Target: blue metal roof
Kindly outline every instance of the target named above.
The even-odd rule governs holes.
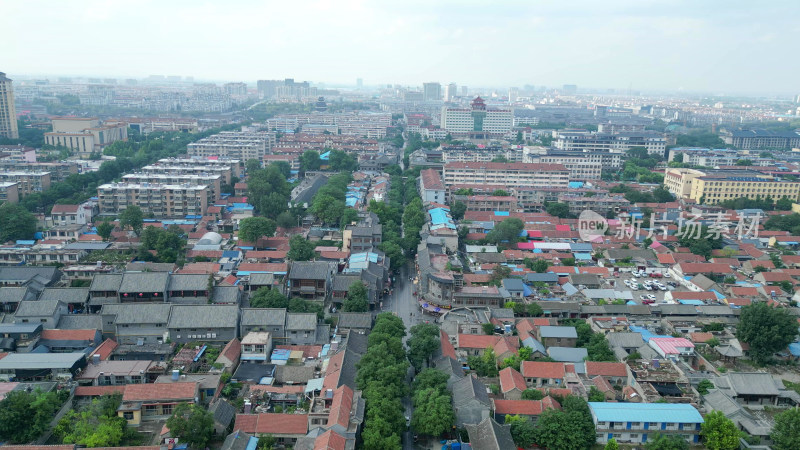
[[[584,185],[584,183],[582,182],[569,182],[569,188],[576,189],[582,188]]]
[[[681,304],[690,305],[701,306],[705,303],[701,300],[694,300],[688,299],[690,300],[679,300],[680,305]]]
[[[501,211],[495,211],[494,214],[496,216],[509,216],[510,214],[509,212]]]
[[[649,403],[622,403],[588,402],[589,406],[593,416],[597,422],[632,422],[703,423],[703,419],[698,410],[689,404]]]
[[[354,207],[358,203],[358,199],[356,198],[347,198],[346,201],[346,206],[350,207]]]

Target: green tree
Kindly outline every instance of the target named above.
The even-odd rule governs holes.
[[[532,270],[538,273],[546,273],[550,265],[551,265],[549,261],[542,259],[536,259],[532,260],[528,260],[531,264],[526,263],[527,266]]]
[[[369,306],[366,287],[364,283],[360,281],[356,281],[350,285],[346,299],[344,300],[342,308],[344,312],[366,312],[369,310]]]
[[[290,249],[287,254],[287,258],[292,261],[306,261],[313,260],[316,256],[314,249],[315,248],[314,244],[306,239],[301,235],[294,235],[290,240]]]
[[[271,237],[274,235],[277,226],[275,221],[264,217],[247,217],[249,218],[242,219],[239,224],[239,238],[244,241],[253,243],[255,244],[261,237]]]
[[[466,204],[460,201],[456,201],[451,205],[450,210],[451,216],[456,220],[461,220],[464,216],[467,209]]]
[[[686,440],[679,436],[673,435],[667,435],[656,433],[645,445],[645,450],[689,450],[689,444]]]
[[[485,335],[493,335],[495,327],[492,323],[487,322],[482,324],[482,329]]]
[[[214,422],[213,417],[210,412],[198,405],[185,403],[181,403],[175,409],[172,416],[166,421],[166,425],[169,429],[172,436],[179,438],[181,442],[188,443],[191,447],[204,448],[212,438],[214,430]]]
[[[752,166],[753,164],[752,160],[746,159],[741,159],[736,161],[736,165],[741,166]]]
[[[13,391],[8,393],[0,403],[0,441],[18,444],[28,443],[34,440],[47,430],[50,422],[67,397],[66,392],[60,393],[52,392],[44,393],[37,389],[33,392],[21,391]]]
[[[604,450],[619,450],[619,446],[615,439],[613,438],[606,443]]]
[[[445,390],[448,379],[447,374],[435,368],[425,368],[415,376],[412,383],[412,390],[415,392],[424,390],[430,388],[442,388],[443,385]]]
[[[130,227],[137,236],[141,234],[143,226],[144,215],[140,207],[134,205],[129,206],[120,214],[119,219],[120,226],[123,230],[126,227]]]
[[[140,257],[147,250],[155,250],[158,261],[176,263],[184,259],[185,239],[185,234],[181,228],[173,225],[166,229],[150,226],[144,229],[141,235]]]
[[[593,423],[589,414],[576,411],[569,412],[549,409],[541,414],[536,427],[535,442],[538,446],[553,450],[589,449],[595,444],[595,432]],[[591,433],[591,440],[589,440],[589,433]]]
[[[527,389],[523,391],[521,395],[523,400],[540,400],[544,398],[544,394],[540,391],[537,389]]]
[[[704,417],[704,421],[701,426],[701,434],[704,439],[704,443],[707,448],[711,450],[735,450],[739,448],[739,432],[735,424],[720,411],[712,411]]]
[[[355,157],[339,150],[334,149],[330,151],[329,158],[329,166],[332,171],[347,171],[352,172],[358,169],[358,162]]]
[[[776,450],[795,450],[800,442],[800,409],[795,407],[784,411],[776,415],[774,418],[775,423],[770,436],[773,442],[772,447]]]
[[[416,393],[414,397],[415,401],[411,424],[414,429],[419,433],[438,437],[451,429],[455,421],[454,411],[451,402],[451,397],[449,392],[434,388],[428,388]]]
[[[97,232],[104,242],[108,241],[114,229],[114,225],[108,220],[105,220],[97,225]]]
[[[21,240],[32,239],[36,230],[36,220],[34,216],[23,207],[18,205],[8,203],[0,204],[0,244],[12,240]]]
[[[511,195],[506,191],[501,189],[497,189],[492,192],[492,196],[501,196],[503,197]]]
[[[551,215],[557,217],[562,218],[566,218],[570,216],[569,205],[565,203],[560,203],[555,202],[547,204],[546,208],[546,212]]]
[[[318,170],[320,169],[322,161],[318,152],[313,150],[307,150],[301,155],[300,160],[300,171],[302,172]]]
[[[499,264],[494,267],[491,275],[489,284],[495,286],[500,286],[503,279],[509,278],[511,274],[511,268],[504,265]]]
[[[278,215],[287,210],[291,194],[291,188],[284,175],[279,167],[271,164],[265,168],[261,169],[249,174],[247,182],[248,194],[248,202],[254,206],[257,213],[268,218],[275,219]]]
[[[122,400],[122,394],[102,395],[81,411],[70,410],[58,423],[54,430],[54,434],[65,444],[77,444],[91,448],[96,447],[115,447],[120,445],[126,430],[126,420],[117,416],[117,410]]]
[[[592,385],[588,394],[588,401],[591,402],[604,402],[605,400],[605,394],[596,387]]]
[[[288,308],[289,304],[289,299],[276,288],[260,287],[250,299],[250,306],[254,308]]]
[[[342,214],[340,221],[340,228],[344,229],[348,225],[357,222],[359,218],[358,213],[355,209],[349,208],[345,208]]]
[[[248,159],[245,163],[245,167],[247,175],[253,174],[253,173],[262,169],[262,162],[257,159]]]
[[[750,345],[749,355],[758,363],[764,363],[772,358],[775,353],[784,349],[793,341],[797,333],[797,324],[795,320],[786,309],[773,307],[765,302],[757,302],[742,308],[736,334],[738,339]]]
[[[488,242],[496,244],[503,243],[515,243],[518,241],[520,234],[524,228],[524,224],[519,218],[508,218],[498,224],[487,234],[486,239]]]
[[[536,317],[542,316],[544,312],[541,306],[537,303],[531,303],[527,305],[527,312],[529,316]]]
[[[709,393],[709,389],[715,388],[713,384],[710,380],[706,379],[702,379],[698,384],[697,390],[701,395],[705,395]]]
[[[297,219],[288,211],[282,211],[276,218],[276,226],[286,229],[297,227],[298,223]]]
[[[535,441],[535,429],[533,424],[529,418],[517,415],[512,415],[510,416],[506,416],[505,421],[506,424],[510,424],[510,431],[515,444],[519,447],[527,448],[533,445]]]
[[[258,439],[257,450],[274,450],[277,443],[277,439],[269,433],[264,435],[260,435]]]
[[[410,331],[410,336],[407,343],[409,349],[408,354],[408,359],[417,371],[421,370],[424,363],[432,356],[434,352],[440,348],[440,331],[437,325],[431,324],[418,324],[411,327]]]
[[[776,210],[785,211],[790,211],[792,208],[792,204],[793,204],[792,200],[787,197],[781,197],[781,198],[777,200],[775,204],[775,208]]]

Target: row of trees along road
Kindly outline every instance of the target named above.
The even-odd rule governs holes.
[[[362,432],[363,448],[367,450],[384,450],[401,448],[401,437],[406,425],[403,410],[402,398],[406,396],[408,391],[406,376],[409,366],[402,340],[406,333],[403,320],[386,311],[376,317],[375,325],[369,335],[367,351],[358,364],[356,380],[357,387],[361,390],[366,404],[365,424]]]

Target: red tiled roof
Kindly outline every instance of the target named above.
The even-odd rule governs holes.
[[[352,389],[346,385],[342,385],[334,392],[327,424],[328,427],[338,424],[347,429],[349,425],[351,409],[352,407],[354,394]]]
[[[76,387],[75,392],[75,397],[89,397],[100,396],[119,392],[120,393],[124,393],[126,386],[124,385],[119,385],[115,386],[80,386]]]
[[[421,176],[423,185],[427,189],[444,190],[445,188],[440,176],[437,170],[433,169],[428,169],[421,171],[420,176]]]
[[[789,274],[781,272],[762,272],[758,275],[762,276],[766,283],[767,282],[791,281],[793,280]]]
[[[541,400],[506,400],[497,399],[493,400],[496,414],[516,415],[539,416],[543,411],[543,405]]]
[[[728,274],[732,272],[732,270],[729,265],[725,264],[705,263],[699,263],[683,262],[679,264],[681,271],[685,274],[698,274],[705,273]]]
[[[146,401],[169,400],[179,399],[193,401],[196,395],[198,382],[179,382],[177,383],[160,383],[136,384],[126,385],[123,397],[123,401]]]
[[[301,394],[305,391],[305,386],[301,384],[297,384],[293,385],[285,385],[281,386],[267,385],[253,385],[249,386],[249,390],[252,392],[270,393],[293,394]]]
[[[590,376],[596,375],[614,377],[626,377],[627,375],[626,365],[624,363],[604,362],[596,362],[588,361],[585,363],[586,369],[586,374]]]
[[[674,300],[716,300],[716,295],[712,292],[704,292],[682,291],[672,291],[671,295]]]
[[[77,212],[80,206],[81,205],[67,204],[55,204],[51,210],[51,214],[72,214]]]
[[[737,306],[741,307],[749,305],[753,302],[751,298],[737,298],[729,297],[731,298],[726,298],[727,303],[730,305]]]
[[[332,430],[328,430],[317,437],[314,442],[314,446],[313,450],[345,450],[347,442],[345,438]]]
[[[566,373],[565,364],[558,362],[549,362],[527,361],[523,361],[522,364],[521,371],[524,377],[529,378],[563,379]]]
[[[601,376],[596,376],[591,380],[595,387],[596,387],[602,392],[614,392],[614,390],[610,383],[606,379]]]
[[[676,262],[674,257],[669,253],[663,253],[657,255],[658,262],[662,264],[675,264]]]
[[[41,338],[45,340],[81,341],[92,341],[97,334],[98,330],[82,329],[78,330],[58,329],[47,329],[42,331]]]
[[[440,329],[440,343],[442,355],[449,357],[453,359],[457,359],[454,347],[450,341],[449,335],[444,331]]]
[[[2,359],[8,355],[10,353],[8,352],[0,352],[0,359]]]
[[[499,376],[501,392],[505,394],[515,388],[523,392],[526,388],[526,384],[523,376],[516,370],[511,367],[507,367],[499,372]]]
[[[689,337],[692,342],[699,343],[704,343],[708,341],[713,338],[713,334],[709,332],[694,332],[689,334]]]
[[[730,290],[731,294],[738,297],[755,296],[759,295],[757,287],[731,287]]]
[[[220,268],[220,264],[211,262],[196,262],[185,264],[183,268],[179,269],[176,273],[183,274],[211,274],[219,272]]]
[[[117,342],[111,339],[105,339],[90,355],[90,359],[95,354],[99,355],[101,360],[107,360],[113,352],[118,346]]]
[[[220,355],[225,357],[230,361],[234,363],[238,360],[241,354],[241,343],[238,338],[234,338],[229,342],[227,343]]]
[[[288,434],[301,435],[305,435],[308,430],[308,415],[304,414],[285,414],[264,413],[260,414],[237,414],[234,427],[234,430],[241,430],[247,433],[256,434],[275,434],[284,435]]]
[[[458,348],[474,348],[485,349],[489,347],[494,347],[500,339],[500,336],[488,335],[458,334],[457,341]]]
[[[494,347],[494,351],[498,358],[498,359],[503,355],[509,352],[516,354],[519,349],[519,341],[518,337],[501,337],[498,341]]]

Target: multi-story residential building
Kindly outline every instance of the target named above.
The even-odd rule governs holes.
[[[207,203],[211,204],[220,198],[221,190],[221,176],[217,174],[177,174],[173,173],[167,174],[156,174],[144,172],[146,173],[135,173],[124,175],[122,178],[123,182],[134,184],[141,184],[146,185],[151,183],[155,184],[174,185],[195,185],[208,187],[208,199]]]
[[[0,72],[0,135],[12,139],[19,139],[17,117],[15,107],[14,90],[13,92],[12,80],[6,77],[5,73]]]
[[[680,198],[693,200],[700,203],[701,198],[704,203],[713,204],[721,201],[734,199],[743,197],[752,199],[770,197],[774,199],[786,197],[796,202],[800,197],[800,182],[785,180],[766,174],[752,170],[737,169],[731,170],[710,170],[682,169],[672,168],[665,172],[664,184],[669,190]]]
[[[304,128],[308,125],[317,125],[321,126],[332,125],[337,127],[342,136],[353,136],[366,137],[370,139],[379,139],[385,137],[387,128],[391,126],[391,113],[358,111],[343,113],[326,113],[316,112],[308,114],[283,115],[269,119],[265,123],[267,130],[293,133],[298,128]],[[342,138],[336,138],[332,135],[325,135],[321,138],[334,140]],[[304,132],[299,135],[307,135],[311,133]],[[311,136],[321,136],[319,133]]]
[[[512,187],[527,186],[545,188],[567,188],[570,180],[569,170],[561,164],[505,163],[494,163],[453,162],[444,164],[443,171],[444,184],[448,187],[455,184],[482,184],[501,185]]]
[[[477,97],[472,102],[470,108],[463,108],[443,105],[441,113],[441,127],[454,135],[478,138],[486,138],[492,136],[501,136],[510,132],[513,126],[513,110],[506,108],[488,108],[481,97]]]
[[[85,225],[91,220],[92,214],[91,206],[87,203],[79,205],[54,205],[51,211],[51,220],[54,225]]]
[[[442,160],[445,162],[457,161],[464,162],[489,162],[497,158],[504,158],[510,162],[523,162],[523,149],[516,146],[505,147],[494,145],[479,147],[475,146],[457,145],[444,145],[439,148],[442,155]]]
[[[517,203],[515,197],[511,196],[477,195],[473,195],[471,196],[455,196],[455,200],[460,200],[464,202],[468,211],[503,211],[507,212],[516,208]]]
[[[197,132],[199,128],[197,119],[193,118],[164,118],[160,117],[140,118],[127,117],[119,120],[123,122],[127,123],[129,128],[133,129],[144,135],[154,132],[174,131],[191,132]],[[110,124],[114,121],[110,120],[106,122]]]
[[[36,192],[41,192],[49,189],[51,182],[51,174],[48,172],[7,171],[5,172],[0,171],[0,182],[7,182],[18,183],[19,195],[24,196]]]
[[[751,174],[718,174],[712,173],[696,178],[693,182],[689,198],[698,202],[713,204],[721,201],[734,199],[743,197],[751,199],[770,197],[774,199],[786,197],[796,203],[800,198],[800,181],[789,181],[755,172]]]
[[[583,130],[568,130],[558,132],[556,139],[553,144],[556,149],[570,151],[593,152],[610,152],[623,153],[633,147],[643,147],[647,149],[648,154],[663,155],[666,148],[666,139],[659,133],[651,131],[633,132],[625,132],[614,134],[608,133],[590,132]]]
[[[278,162],[287,162],[290,166],[290,170],[299,171],[300,167],[300,159],[298,154],[273,154],[271,155],[266,155],[262,158],[264,167],[270,164]]]
[[[578,165],[582,163],[587,164],[594,163],[599,164],[603,170],[612,170],[622,167],[622,163],[623,155],[619,153],[597,152],[583,152],[579,153],[575,152],[555,150],[551,148],[531,147],[524,147],[523,152],[523,162],[530,163],[561,164],[567,165],[569,164]]]
[[[188,215],[203,216],[208,208],[209,186],[187,185],[166,185],[146,183],[142,184],[128,183],[111,183],[98,186],[98,203],[100,214],[118,214],[131,205],[139,206],[146,215],[151,213],[158,218],[182,218]]]
[[[151,168],[158,173],[168,173],[175,170],[180,167],[182,171],[186,171],[189,173],[196,173],[202,168],[204,172],[224,174],[226,183],[230,184],[230,175],[239,178],[243,177],[244,161],[239,159],[223,158],[167,158],[159,160],[157,164],[146,166],[141,170],[145,171]]]
[[[604,196],[606,195],[585,197],[582,193],[564,193],[558,195],[558,202],[568,204],[570,213],[578,215],[585,210],[590,210],[604,215],[610,212],[618,213],[628,207],[630,202],[622,196]]]
[[[666,403],[619,403],[589,402],[590,411],[596,430],[597,443],[603,445],[613,438],[619,443],[634,444],[641,444],[658,434],[669,436],[678,436],[693,444],[699,443],[701,425],[705,421],[695,407],[690,404]]]
[[[722,136],[725,143],[741,149],[775,148],[776,149],[788,149],[800,147],[800,132],[796,131],[773,131],[761,129],[756,129],[752,130],[740,130],[734,131]]]
[[[81,118],[59,117],[52,119],[53,132],[45,133],[45,143],[49,145],[66,147],[74,151],[81,157],[87,157],[91,154],[100,152],[106,146],[114,142],[127,140],[127,124],[119,122],[104,124],[97,118]]]
[[[226,94],[233,96],[247,96],[247,84],[242,82],[232,82],[224,84],[223,88]]]
[[[292,264],[287,278],[288,284],[288,290],[291,297],[297,297],[322,302],[326,302],[332,289],[332,282],[333,276],[337,271],[337,264],[323,261],[299,261]]]
[[[0,203],[5,202],[15,204],[13,203],[18,203],[20,195],[19,194],[19,182],[0,182]]]
[[[596,156],[589,156],[585,153],[576,154],[575,152],[558,155],[529,153],[525,155],[524,162],[529,163],[552,164],[562,164],[570,171],[570,180],[585,180],[600,179],[602,174],[603,166],[603,161],[613,165],[611,158],[604,158],[598,154],[592,154]],[[618,162],[620,155],[616,154]],[[609,153],[608,156],[615,155]]]
[[[434,169],[427,169],[420,172],[420,190],[423,202],[441,203],[442,205],[445,201],[446,190],[438,171]]]
[[[245,132],[225,131],[189,144],[187,147],[189,155],[206,158],[216,156],[237,159],[244,161],[252,159],[261,160],[275,144],[276,140],[275,134],[271,132]]]

